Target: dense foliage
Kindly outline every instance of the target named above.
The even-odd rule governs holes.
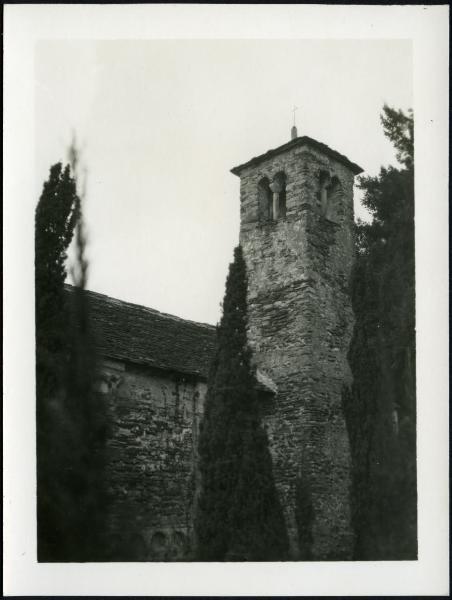
[[[360,186],[364,191],[363,203],[374,217],[371,223],[358,223],[356,227],[357,255],[353,278],[353,305],[356,321],[349,357],[354,379],[352,391],[343,393],[353,457],[353,515],[357,541],[355,554],[357,559],[415,559],[417,554],[416,433],[415,366],[415,296],[413,116],[385,106],[381,118],[385,134],[395,146],[402,168],[382,168],[378,177],[361,177]]]
[[[230,266],[223,307],[223,314],[218,330],[217,351],[209,378],[205,409],[199,440],[199,466],[201,478],[201,488],[195,521],[195,528],[197,540],[197,558],[204,561],[243,560],[249,561],[270,560],[283,560],[286,556],[288,544],[282,511],[276,492],[272,474],[272,465],[267,436],[261,423],[258,394],[255,388],[255,379],[250,360],[251,356],[246,337],[247,314],[246,301],[247,280],[245,263],[240,246],[235,249],[233,262]]]
[[[71,176],[69,166],[63,170],[61,162],[51,167],[49,179],[45,182],[35,215],[35,264],[36,336],[38,376],[37,387],[38,399],[55,393],[62,378],[61,368],[67,346],[67,325],[64,284],[67,275],[65,264],[67,256],[67,250],[72,239],[80,210],[80,202],[77,196],[75,182]]]
[[[103,451],[105,439],[105,409],[93,392],[96,362],[88,325],[88,309],[83,292],[87,265],[84,256],[84,239],[80,223],[81,213],[75,178],[71,177],[70,168],[57,164],[51,168],[49,180],[45,184],[36,210],[35,227],[36,365],[37,437],[37,489],[38,561],[74,561],[95,560],[101,557],[103,550],[102,540],[105,505]],[[76,230],[76,278],[78,285],[71,295],[65,289],[67,250],[74,234]]]

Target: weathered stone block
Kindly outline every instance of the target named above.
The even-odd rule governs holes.
[[[206,384],[193,378],[189,379],[147,368],[127,365],[121,371],[121,379],[114,391],[110,391],[108,396],[113,430],[110,437],[108,466],[107,473],[110,493],[109,526],[112,560],[189,560],[192,547],[197,435],[206,389]],[[106,378],[111,369],[111,364],[104,367]]]

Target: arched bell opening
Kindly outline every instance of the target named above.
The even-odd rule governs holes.
[[[274,177],[272,183],[270,187],[273,193],[273,210],[274,220],[286,217],[286,176],[284,172],[278,172]]]
[[[337,176],[332,176],[330,184],[326,187],[327,197],[325,217],[330,221],[339,224],[341,223],[344,215],[343,196],[343,191],[341,183]]]
[[[258,205],[259,221],[269,221],[273,219],[272,190],[271,192],[269,179],[267,177],[263,177],[258,184]]]

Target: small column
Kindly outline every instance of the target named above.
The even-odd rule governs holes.
[[[276,220],[279,218],[279,192],[273,192],[273,219]]]
[[[327,172],[322,172],[320,178],[320,196],[321,212],[322,216],[327,216],[328,204],[328,188],[331,182],[331,175]]]
[[[276,220],[279,218],[280,214],[279,197],[282,190],[282,188],[281,183],[277,181],[273,181],[270,185],[270,188],[273,193],[273,219]]]
[[[321,188],[320,192],[321,206],[321,214],[326,217],[328,200],[327,193],[326,184]]]

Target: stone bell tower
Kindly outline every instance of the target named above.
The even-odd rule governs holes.
[[[289,536],[291,559],[346,560],[351,558],[353,542],[350,501],[351,463],[349,443],[342,406],[342,390],[352,382],[347,356],[353,326],[349,282],[353,258],[353,181],[362,169],[339,153],[307,136],[297,137],[295,128],[291,141],[232,169],[232,173],[240,176],[241,222],[240,238],[248,270],[249,341],[256,366],[275,383],[278,391],[265,408],[265,420],[272,450],[275,480],[283,507]]]

